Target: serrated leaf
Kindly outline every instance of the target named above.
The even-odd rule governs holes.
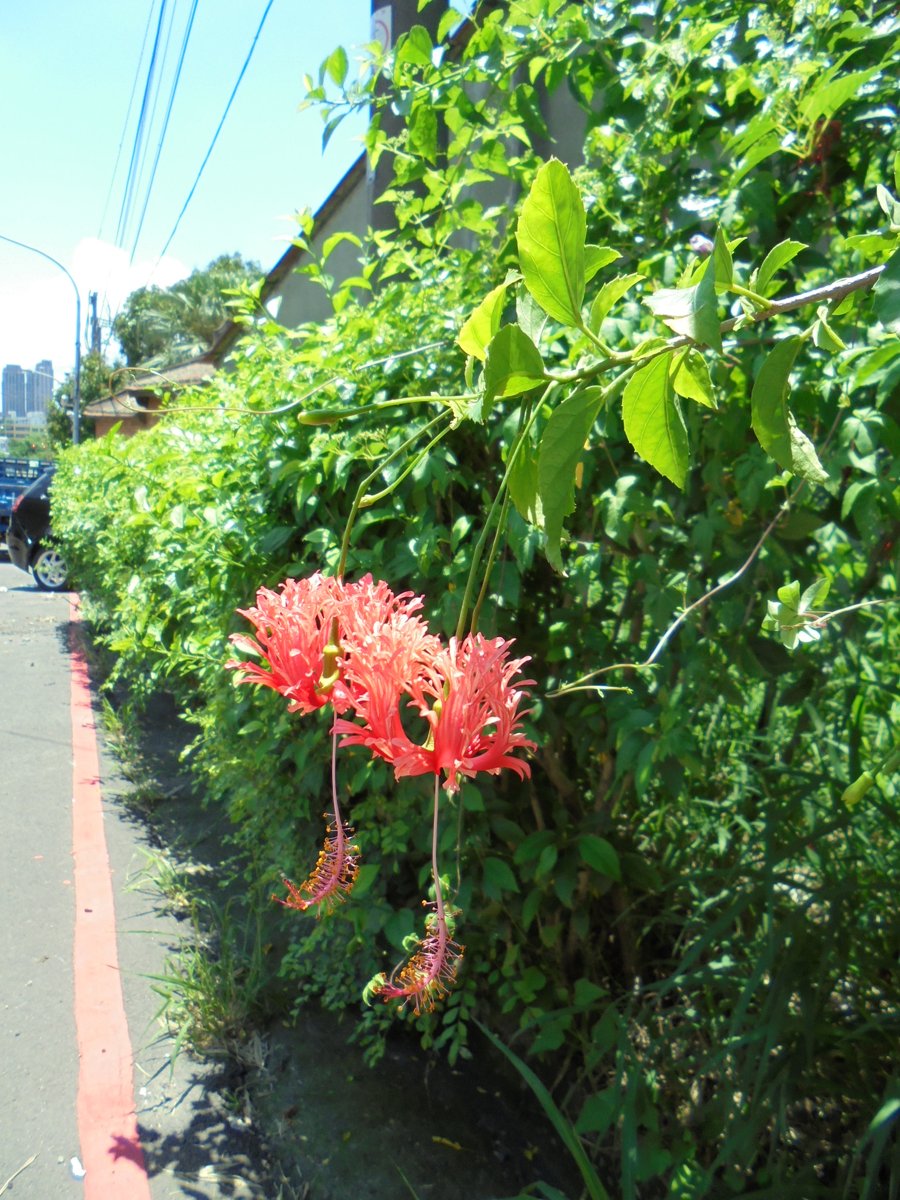
[[[644,303],[673,331],[694,341],[721,351],[721,336],[717,310],[715,283],[715,264],[711,255],[700,280],[694,287],[671,289],[662,289],[643,299]]]
[[[576,467],[582,456],[585,442],[603,402],[602,389],[588,386],[573,393],[554,408],[541,437],[538,459],[538,495],[543,514],[546,537],[546,554],[549,562],[559,571],[563,570],[560,546],[564,519],[574,510],[574,484]]]
[[[790,336],[777,343],[765,360],[754,384],[751,395],[751,426],[762,448],[785,470],[792,469],[792,444],[787,399],[790,373],[803,339],[798,336]]]
[[[680,355],[672,380],[674,389],[677,394],[711,409],[717,409],[715,396],[707,364],[702,355],[695,350],[691,349]]]
[[[774,275],[802,251],[808,248],[806,244],[790,239],[786,239],[772,248],[765,257],[757,273],[754,291],[766,297],[769,293],[769,287]]]
[[[580,327],[585,284],[585,248],[586,218],[581,196],[566,167],[559,160],[551,159],[540,169],[524,202],[518,224],[517,237],[520,266],[525,284],[535,299],[551,317],[565,324]]]
[[[484,378],[487,406],[496,398],[504,398],[524,393],[544,383],[544,365],[540,354],[534,344],[516,324],[504,326],[495,334],[488,347],[485,361]]]
[[[889,259],[874,288],[874,306],[877,319],[888,329],[895,331],[900,330],[900,249]]]
[[[506,300],[507,284],[503,283],[491,290],[476,307],[461,328],[457,341],[464,352],[482,361],[486,358],[488,346],[499,329],[503,310]]]
[[[621,880],[621,868],[618,855],[613,846],[604,838],[591,834],[585,834],[578,837],[578,848],[580,856],[584,862],[594,870],[615,880]]]
[[[590,244],[585,244],[585,281],[589,281],[604,267],[614,262],[621,257],[620,253],[609,247]]]
[[[589,321],[589,326],[594,333],[598,332],[603,321],[614,306],[627,292],[632,287],[645,276],[639,273],[631,273],[617,278],[610,281],[603,286],[592,303]]]
[[[789,428],[791,452],[791,471],[797,476],[813,484],[822,484],[828,482],[829,476],[822,466],[812,441],[798,428],[792,417],[789,416]]]
[[[653,359],[637,371],[628,382],[623,393],[623,419],[626,436],[638,454],[679,488],[683,488],[686,479],[689,457],[688,439],[683,417],[677,403],[670,377],[672,351]]]

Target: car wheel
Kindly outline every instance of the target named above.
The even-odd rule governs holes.
[[[41,590],[52,591],[60,591],[65,589],[67,585],[67,569],[65,561],[57,548],[53,546],[46,546],[39,549],[31,565],[32,573],[37,585]]]

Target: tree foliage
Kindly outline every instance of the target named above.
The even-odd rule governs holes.
[[[392,158],[394,228],[361,246],[359,275],[333,288],[334,319],[290,333],[251,312],[229,375],[147,436],[89,446],[68,457],[55,492],[58,528],[124,679],[174,690],[199,731],[192,758],[206,794],[228,810],[257,905],[309,854],[327,780],[327,728],[290,719],[279,696],[235,689],[223,670],[228,640],[258,586],[341,566],[422,592],[434,627],[514,635],[537,684],[526,732],[538,744],[532,779],[468,783],[440,829],[467,951],[459,985],[443,1009],[415,1023],[426,1043],[465,1057],[476,1019],[513,1045],[571,1138],[583,1177],[619,1196],[876,1196],[897,1190],[896,962],[897,722],[898,343],[896,333],[898,215],[892,63],[900,25],[882,5],[703,3],[634,6],[518,0],[478,7],[463,37],[444,19],[437,49],[419,26],[355,80],[337,51],[308,86],[330,129],[353,106],[374,105],[368,152]],[[425,791],[350,752],[340,777],[363,857],[353,897],[322,923],[294,919],[279,972],[298,1003],[353,1004],[365,980],[400,957],[430,872],[431,807]],[[584,162],[574,171],[546,155],[548,96],[583,123]],[[376,1057],[391,1009],[364,1011],[359,1033]],[[388,140],[378,116],[386,103],[405,116],[405,132]],[[328,249],[305,272],[328,285]]]
[[[202,353],[211,343],[215,334],[227,318],[229,293],[257,280],[261,273],[258,264],[246,261],[236,254],[219,256],[205,268],[193,271],[191,275],[168,288],[153,286],[141,288],[130,294],[113,323],[113,331],[120,344],[127,365],[169,366]]]

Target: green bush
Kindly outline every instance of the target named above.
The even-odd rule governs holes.
[[[387,66],[407,132],[388,143],[374,121],[370,149],[394,156],[396,230],[363,247],[360,279],[336,289],[334,319],[290,334],[252,315],[230,370],[142,436],[87,444],[66,454],[55,488],[55,523],[120,677],[140,694],[171,689],[199,733],[191,756],[206,796],[226,809],[256,885],[311,866],[327,790],[328,722],[287,716],[281,696],[236,686],[223,664],[258,587],[338,567],[349,516],[348,568],[423,594],[431,627],[452,634],[466,594],[487,633],[514,637],[536,683],[527,729],[537,746],[530,781],[501,776],[467,783],[441,825],[441,848],[467,953],[459,985],[443,1008],[415,1022],[426,1044],[468,1056],[473,1016],[528,1055],[615,1194],[625,1196],[874,1196],[897,1191],[896,910],[891,867],[899,850],[896,789],[898,448],[897,240],[890,57],[899,27],[887,8],[694,4],[653,9],[528,1],[479,8],[470,41],[439,61],[422,29],[401,40]],[[428,789],[348,750],[339,771],[364,862],[354,896],[326,922],[287,913],[283,980],[299,1003],[356,1004],[365,979],[401,959],[431,875]],[[528,223],[548,197],[564,205],[573,185],[562,167],[538,170],[541,92],[569,89],[586,111],[586,162],[577,174],[589,241],[621,257],[564,246],[539,311]],[[504,175],[525,190],[517,227],[479,199],[478,182]],[[361,1015],[360,1032],[375,1059],[388,1019],[412,1015],[378,1007]],[[368,78],[336,98],[327,115],[378,99]],[[887,263],[874,294],[861,282],[842,295],[835,280]],[[829,580],[828,606],[809,613],[798,596],[818,579]],[[311,97],[346,79],[333,55]],[[578,260],[588,277],[584,301],[562,269]],[[819,286],[819,303],[771,306]],[[665,338],[687,332],[681,367]],[[369,505],[353,505],[361,479],[371,473]],[[691,251],[692,235],[709,235],[711,256]],[[876,782],[842,796],[864,771]],[[327,287],[327,261],[307,269]]]

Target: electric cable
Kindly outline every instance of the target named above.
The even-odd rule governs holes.
[[[199,0],[192,0],[192,4],[188,17],[182,41],[155,154],[140,214],[131,246],[130,261],[133,262],[139,238],[142,230],[155,180],[163,146],[166,136],[191,34]]]
[[[101,240],[108,210],[120,164],[126,133],[130,122],[140,74],[148,39],[154,8],[155,0],[151,0],[137,64],[135,71],[125,117],[120,137],[113,169],[98,228],[97,239]]]
[[[143,96],[133,143],[125,189],[117,226],[115,244],[121,248],[124,238],[124,233],[133,198],[141,147],[147,123],[147,113],[158,56],[160,43],[167,4],[167,0],[162,0]]]
[[[158,257],[157,263],[163,258],[175,235],[191,201],[216,144],[229,112],[251,60],[261,33],[275,0],[268,0],[247,55],[228,100],[221,118],[185,201],[170,233]]]

